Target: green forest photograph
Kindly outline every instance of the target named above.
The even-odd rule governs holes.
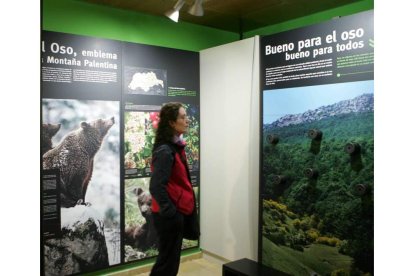
[[[266,265],[293,275],[373,275],[374,257],[373,241],[374,237],[373,191],[374,187],[374,92],[373,81],[356,82],[263,91],[262,167],[261,200],[261,244],[262,262]]]

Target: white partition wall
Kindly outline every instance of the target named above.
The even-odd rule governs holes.
[[[245,258],[257,260],[258,231],[259,165],[259,68],[259,39],[256,37],[200,51],[200,99],[201,135],[203,139],[201,146],[201,196],[200,200],[201,208],[201,231],[200,248],[230,260]]]

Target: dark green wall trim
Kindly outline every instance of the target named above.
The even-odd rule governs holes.
[[[43,30],[61,32],[96,37],[180,49],[194,51],[198,51],[258,35],[268,35],[323,22],[338,16],[343,16],[374,9],[374,0],[364,0],[337,8],[262,28],[240,34],[192,24],[183,22],[176,23],[166,18],[149,15],[87,3],[79,0],[42,0],[42,20]]]
[[[197,25],[182,22],[176,23],[166,18],[159,17],[118,9],[92,4],[77,0],[43,0],[42,15],[43,30],[75,34],[131,42],[194,51],[198,51],[220,45],[236,41],[239,39],[239,34]]]
[[[363,0],[358,2],[333,9],[322,12],[316,13],[311,15],[288,21],[278,24],[258,29],[244,33],[244,38],[248,38],[257,35],[269,35],[306,26],[316,24],[321,22],[326,21],[339,16],[345,16],[369,10],[374,9],[374,0]]]

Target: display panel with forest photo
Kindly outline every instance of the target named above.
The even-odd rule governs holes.
[[[262,153],[263,159],[262,174],[263,180],[262,193],[262,260],[264,264],[294,275],[347,275],[373,274],[373,211],[374,167],[373,163],[374,141],[374,106],[373,81],[358,82],[263,91],[263,144]]]

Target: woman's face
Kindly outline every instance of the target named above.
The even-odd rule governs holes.
[[[174,130],[176,134],[176,135],[180,135],[184,133],[187,133],[189,125],[189,120],[186,113],[185,109],[182,107],[180,107],[178,115],[176,121],[171,121],[170,124],[171,126]]]

